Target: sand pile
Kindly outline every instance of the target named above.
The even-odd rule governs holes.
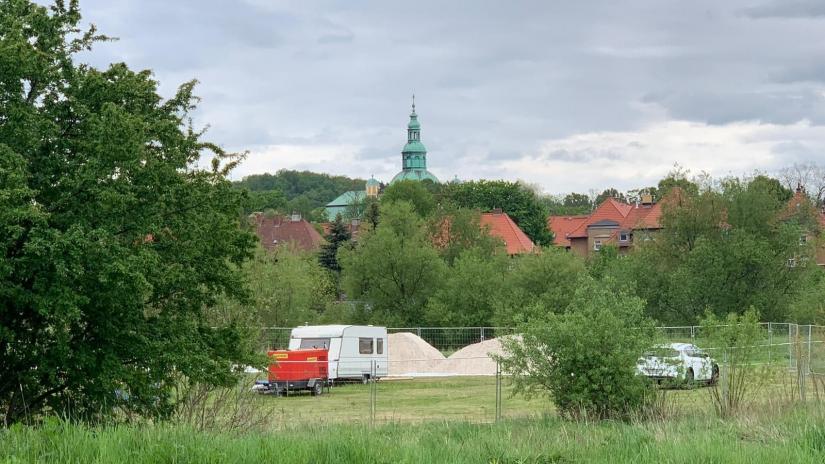
[[[456,375],[496,375],[496,362],[491,355],[504,355],[504,349],[502,345],[501,339],[513,337],[508,335],[507,337],[495,338],[467,346],[454,353],[444,361],[435,366],[437,373]]]
[[[389,376],[400,376],[430,374],[436,374],[435,367],[446,359],[441,352],[416,335],[408,332],[388,334]]]

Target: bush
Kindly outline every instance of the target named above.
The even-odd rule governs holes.
[[[521,327],[521,336],[504,341],[506,355],[500,358],[503,371],[512,375],[515,392],[528,396],[545,394],[551,397],[562,416],[569,418],[613,418],[626,419],[641,411],[654,396],[651,384],[646,378],[636,375],[635,367],[640,354],[652,345],[654,336],[653,322],[644,316],[644,301],[612,287],[611,282],[597,281],[589,277],[583,277],[566,311],[560,314],[547,310],[543,319],[529,321]]]
[[[722,368],[720,380],[711,388],[711,400],[717,413],[722,417],[728,417],[739,411],[751,394],[760,387],[760,380],[766,379],[766,375],[759,375],[765,368],[755,363],[765,336],[759,324],[759,313],[752,307],[742,315],[731,313],[723,320],[708,312],[702,322],[701,334],[713,348],[716,360],[721,363]]]

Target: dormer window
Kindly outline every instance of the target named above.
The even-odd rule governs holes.
[[[627,232],[621,232],[619,235],[619,239],[621,242],[625,242],[629,241],[629,233]]]
[[[598,240],[594,240],[594,245],[593,247],[594,251],[600,251],[600,250],[602,246],[602,241],[597,239]]]

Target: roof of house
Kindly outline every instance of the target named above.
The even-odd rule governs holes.
[[[363,201],[366,197],[366,191],[348,191],[340,195],[325,205],[327,207],[343,206],[344,207]]]
[[[599,205],[589,216],[549,216],[547,223],[548,229],[554,233],[554,244],[558,246],[570,246],[570,238],[588,238],[588,227],[616,227],[617,231],[641,229],[661,229],[661,203],[636,205],[627,204],[612,198],[608,198]]]
[[[590,217],[586,215],[581,215],[577,216],[549,216],[547,223],[548,229],[554,233],[554,245],[568,247],[571,245],[568,237],[571,232],[576,229],[585,221]]]
[[[494,212],[482,213],[480,219],[480,225],[489,227],[489,231],[490,235],[501,239],[505,244],[507,253],[511,255],[534,252],[535,246],[531,240],[505,212]]]
[[[256,213],[254,217],[256,234],[264,247],[269,250],[274,248],[279,245],[287,243],[292,243],[300,249],[309,251],[318,249],[323,241],[323,237],[319,233],[310,223],[302,218],[298,215],[288,217],[277,215],[269,217],[260,213]]]

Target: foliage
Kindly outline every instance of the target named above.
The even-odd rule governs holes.
[[[337,252],[340,247],[351,240],[352,236],[346,225],[339,214],[330,225],[330,230],[326,237],[326,243],[322,245],[319,255],[319,261],[322,266],[331,271],[336,273],[340,271],[340,266],[337,260]]]
[[[723,417],[728,417],[737,413],[760,385],[754,382],[755,379],[764,379],[767,375],[753,375],[758,370],[764,370],[755,363],[764,335],[759,324],[759,314],[753,307],[742,314],[730,313],[723,319],[709,312],[701,322],[701,335],[713,349],[715,358],[724,362],[722,374],[719,382],[712,387],[711,398],[716,412]]]
[[[638,295],[647,301],[649,314],[665,324],[693,324],[709,309],[717,315],[739,312],[753,305],[767,320],[786,320],[791,303],[802,290],[813,267],[813,250],[809,243],[800,245],[799,238],[803,230],[797,219],[783,220],[783,205],[771,183],[758,178],[748,183],[733,179],[722,182],[720,191],[708,190],[692,195],[679,190],[664,200],[662,220],[663,229],[654,235],[654,240],[612,265],[608,273],[632,286]]]
[[[361,236],[355,248],[340,248],[338,259],[342,269],[342,285],[350,299],[363,300],[371,306],[372,320],[385,325],[396,325],[419,324],[423,318],[425,305],[444,275],[445,265],[431,244],[422,220],[415,213],[411,204],[403,200],[381,206],[381,221],[376,229]]]
[[[597,195],[593,204],[598,205],[600,204],[609,198],[613,198],[619,201],[624,202],[628,201],[625,195],[614,188],[608,188],[598,195]]]
[[[559,195],[545,196],[541,197],[542,203],[547,207],[549,215],[565,216],[582,215],[589,214],[593,208],[591,200],[587,194],[575,193],[570,193],[563,196]]]
[[[485,327],[491,325],[497,301],[505,294],[504,279],[507,270],[509,258],[503,254],[492,256],[476,248],[463,251],[455,261],[441,284],[428,301],[426,317],[427,323],[435,326],[458,327]]]
[[[817,268],[808,275],[808,279],[801,287],[805,290],[799,292],[791,304],[789,314],[788,320],[794,321],[799,324],[804,324],[825,325],[825,269]]]
[[[428,233],[443,259],[450,265],[465,251],[472,250],[485,256],[489,257],[503,248],[503,242],[499,239],[490,235],[489,228],[481,226],[479,211],[449,206],[441,206],[437,212],[428,223]]]
[[[306,252],[294,247],[280,246],[269,252],[259,247],[253,259],[243,265],[243,275],[250,291],[249,300],[243,303],[228,301],[219,301],[218,308],[225,313],[247,313],[255,316],[257,325],[284,327],[288,327],[316,321],[329,302],[334,300],[336,296],[335,286],[331,276],[320,264],[313,253]]]
[[[653,344],[653,322],[644,317],[644,300],[586,276],[579,280],[574,296],[565,312],[558,313],[546,307],[542,318],[533,319],[519,327],[520,336],[504,340],[505,354],[500,360],[503,370],[511,374],[516,392],[528,395],[549,395],[562,416],[570,418],[628,418],[643,409],[651,397],[650,384],[645,378],[635,374],[635,366],[640,354]]]
[[[579,284],[580,277],[586,273],[584,261],[579,257],[558,248],[546,248],[539,254],[524,255],[513,261],[504,277],[505,282],[504,287],[506,293],[500,298],[497,306],[495,320],[498,325],[506,327],[521,324],[533,319],[541,319],[547,312],[560,313],[567,309]]]
[[[499,207],[509,215],[518,226],[538,245],[546,245],[552,243],[552,234],[548,231],[546,222],[548,215],[547,208],[540,200],[535,191],[518,182],[480,180],[453,184],[449,184],[443,187],[445,197],[459,207],[489,211]]]
[[[193,93],[194,81],[182,85],[170,100],[162,100],[149,71],[133,72],[124,64],[114,64],[104,71],[73,63],[73,53],[90,48],[99,35],[79,30],[80,16],[76,2],[57,2],[50,10],[24,0],[0,1],[0,181],[0,209],[2,217],[0,300],[0,405],[5,423],[39,417],[42,412],[69,414],[77,418],[104,418],[116,411],[164,416],[171,412],[170,389],[179,373],[195,383],[235,384],[237,366],[254,362],[254,357],[243,349],[244,331],[231,323],[216,329],[208,324],[203,311],[221,296],[244,298],[244,286],[237,266],[251,255],[254,237],[238,228],[237,215],[244,198],[224,177],[239,159],[208,143],[188,124],[197,99]],[[211,170],[197,168],[196,164],[206,152],[212,157]]]
[[[423,182],[411,180],[402,180],[393,183],[384,189],[381,198],[381,203],[392,203],[398,201],[405,201],[411,204],[415,213],[422,217],[428,217],[435,207],[435,201],[432,194],[426,187]]]

